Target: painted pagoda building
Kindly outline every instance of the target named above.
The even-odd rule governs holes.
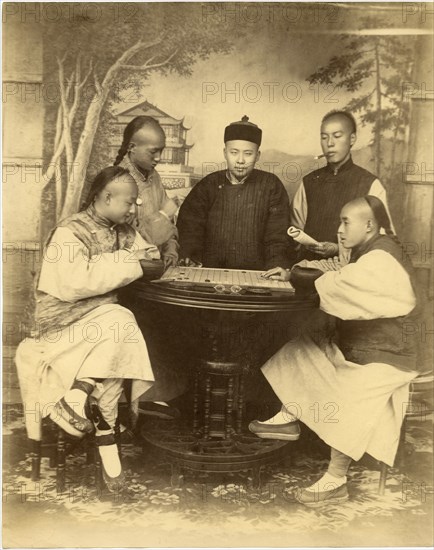
[[[169,196],[178,199],[180,203],[196,183],[200,180],[201,176],[194,173],[194,169],[188,165],[189,161],[189,152],[193,145],[187,145],[187,133],[190,128],[184,127],[184,119],[176,119],[147,101],[117,113],[114,132],[111,145],[115,156],[121,144],[125,127],[131,120],[138,116],[150,116],[158,120],[166,135],[166,146],[156,170],[160,175],[164,187]]]

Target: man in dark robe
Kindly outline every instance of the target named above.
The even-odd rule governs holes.
[[[262,131],[258,126],[251,123],[245,115],[241,121],[234,122],[226,127],[224,135],[224,154],[227,164],[227,169],[211,173],[200,181],[191,191],[180,208],[177,225],[179,231],[180,259],[187,265],[201,264],[205,267],[260,270],[269,269],[277,266],[288,267],[288,248],[292,244],[287,235],[289,220],[289,203],[286,191],[278,177],[271,173],[255,169],[255,163],[259,160]]]

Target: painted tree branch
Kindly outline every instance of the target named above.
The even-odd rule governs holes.
[[[120,72],[125,65],[130,65],[129,62],[135,55],[160,44],[162,40],[161,36],[160,38],[147,42],[140,40],[122,54],[108,69],[100,85],[96,87],[96,91],[87,111],[83,128],[70,174],[68,178],[65,200],[61,214],[62,218],[67,216],[78,210],[80,198],[84,184],[86,171],[89,161],[95,136],[102,110],[113,85]],[[135,70],[144,66],[136,65],[131,65]],[[165,60],[166,64],[170,62],[176,52],[171,57]],[[148,65],[147,70],[151,70],[151,65],[148,58]],[[155,55],[150,57],[151,60]]]
[[[178,50],[175,50],[167,59],[159,63],[150,64],[149,62],[157,56],[154,56],[144,64],[142,66],[132,65],[128,65],[126,64],[121,67],[124,70],[133,70],[138,72],[143,71],[148,71],[151,69],[159,68],[164,66],[167,65],[178,52]]]

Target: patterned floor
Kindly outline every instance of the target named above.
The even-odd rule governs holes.
[[[371,546],[430,546],[432,542],[432,420],[409,426],[407,440],[413,452],[406,460],[405,472],[390,470],[384,497],[377,494],[379,473],[374,462],[367,460],[352,466],[349,485],[350,501],[314,510],[299,505],[294,498],[294,491],[299,487],[312,483],[326,467],[327,461],[321,445],[309,447],[309,453],[301,446],[281,464],[265,469],[260,489],[253,489],[248,472],[217,477],[213,474],[186,473],[183,485],[177,488],[170,486],[170,467],[148,449],[137,446],[123,447],[124,466],[129,482],[129,493],[113,497],[105,492],[98,494],[95,487],[93,465],[87,465],[83,454],[78,451],[67,459],[67,481],[65,492],[56,493],[55,471],[49,467],[48,459],[43,460],[40,484],[32,483],[28,476],[30,464],[26,454],[26,440],[22,420],[9,415],[3,428],[4,445],[3,505],[4,509],[4,545],[9,547],[98,546],[282,546]]]

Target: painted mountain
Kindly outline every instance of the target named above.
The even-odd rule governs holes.
[[[257,168],[274,173],[281,179],[290,197],[292,197],[303,177],[310,172],[325,165],[325,159],[315,160],[313,156],[292,155],[275,149],[270,149],[262,152],[260,160],[256,166]],[[374,171],[373,157],[371,148],[367,147],[353,151],[353,160],[358,164],[371,171]],[[225,164],[222,160],[221,162],[210,162],[195,167],[195,172],[204,176],[213,171],[225,168]]]

